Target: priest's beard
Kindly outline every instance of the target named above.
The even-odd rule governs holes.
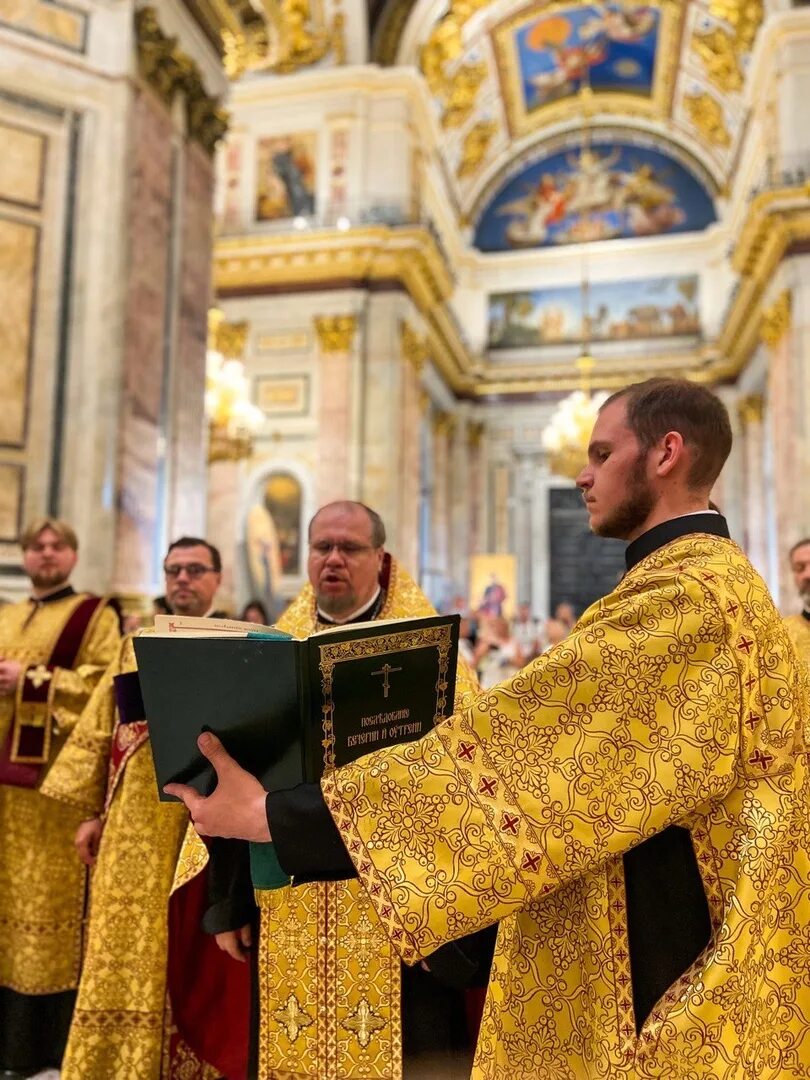
[[[646,476],[646,451],[641,451],[637,457],[627,479],[627,493],[624,498],[600,524],[592,529],[596,534],[608,538],[626,539],[638,531],[648,518],[655,505],[655,494]]]
[[[318,608],[326,615],[338,620],[357,610],[360,606],[356,593],[353,591],[340,597],[318,595],[316,599]]]

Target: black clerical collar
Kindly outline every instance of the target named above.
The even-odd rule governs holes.
[[[59,589],[42,597],[36,597],[32,596],[28,599],[35,605],[42,605],[65,599],[76,595],[75,591],[71,585],[66,585]]]
[[[355,613],[352,618],[343,623],[338,623],[319,609],[315,609],[318,623],[325,625],[350,625],[356,623],[377,620],[386,600],[386,591],[380,587],[366,607]]]
[[[643,559],[665,545],[686,535],[694,533],[704,533],[729,539],[730,535],[726,519],[716,512],[708,511],[680,516],[661,523],[644,533],[628,545],[625,554],[626,565],[628,572]]]

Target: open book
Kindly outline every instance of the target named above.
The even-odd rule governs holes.
[[[331,628],[299,641],[272,628],[228,620],[157,616],[154,633],[136,638],[134,644],[160,795],[165,784],[174,781],[188,782],[207,795],[215,782],[213,771],[196,747],[201,730],[212,729],[240,764],[262,780],[269,791],[289,788],[303,782],[316,782],[325,770],[337,767],[380,747],[420,737],[453,711],[459,619],[456,615],[362,623]]]

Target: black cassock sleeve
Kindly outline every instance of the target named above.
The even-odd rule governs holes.
[[[315,784],[303,784],[286,791],[268,793],[266,801],[266,809],[271,838],[281,867],[298,884],[315,881],[340,880],[356,877],[356,871],[324,799],[320,786]],[[471,985],[486,985],[494,947],[496,928],[492,927],[441,947],[425,961],[431,972],[440,982],[458,989]]]
[[[254,921],[257,913],[251,877],[249,846],[246,841],[217,838],[208,839],[209,861],[207,867],[207,907],[202,920],[202,929],[210,935],[238,929]]]

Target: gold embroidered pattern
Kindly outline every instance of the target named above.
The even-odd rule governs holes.
[[[765,586],[736,545],[725,539],[694,535],[666,546],[639,563],[611,594],[586,612],[568,639],[509,680],[485,693],[417,743],[384,749],[323,779],[328,803],[383,926],[402,955],[414,962],[447,941],[499,920],[498,942],[473,1075],[476,1080],[616,1079],[745,1080],[803,1078],[810,1055],[810,788],[807,747],[810,688]],[[658,1002],[636,1038],[633,1012],[622,854],[631,847],[675,822],[690,829],[715,931],[708,948]],[[416,807],[424,828],[409,829],[405,807]]]

